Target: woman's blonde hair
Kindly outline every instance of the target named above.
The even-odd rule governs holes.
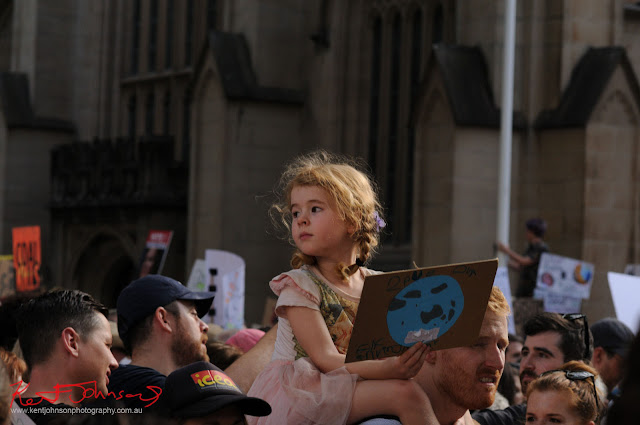
[[[352,239],[359,249],[358,258],[362,264],[366,263],[374,252],[379,242],[380,229],[384,226],[381,208],[374,183],[354,160],[321,150],[297,157],[287,166],[281,177],[277,191],[279,201],[272,205],[270,212],[275,223],[286,228],[290,243],[294,245],[291,235],[291,193],[294,187],[307,186],[315,186],[324,189],[330,198],[339,217],[354,228]],[[292,267],[299,268],[304,265],[316,264],[316,258],[309,256],[296,249],[291,260]],[[336,271],[345,282],[349,277],[349,265],[339,263]]]
[[[595,380],[598,374],[596,370],[580,361],[573,360],[564,364],[558,370],[546,372],[542,374],[528,385],[526,396],[527,400],[534,391],[553,391],[564,392],[570,396],[570,407],[583,422],[594,421],[597,425],[602,416],[600,410],[600,404],[597,399],[600,395],[597,390],[595,384]],[[594,376],[584,379],[571,379],[567,376],[567,372],[588,372]]]

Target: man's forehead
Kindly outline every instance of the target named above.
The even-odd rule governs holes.
[[[187,310],[190,310],[197,307],[195,301],[191,300],[177,300],[178,302],[178,304],[182,304]]]
[[[561,336],[559,332],[553,331],[546,331],[533,335],[525,336],[523,346],[531,349],[535,347],[532,346],[545,348],[549,350],[559,350],[560,348]]]
[[[111,327],[107,318],[102,314],[96,311],[94,319],[95,320],[94,324],[91,329],[90,333],[94,333],[99,335],[102,337],[110,336],[112,335],[111,331]]]
[[[484,317],[480,330],[479,337],[500,336],[508,339],[508,335],[507,316],[500,315],[491,311],[487,311]]]

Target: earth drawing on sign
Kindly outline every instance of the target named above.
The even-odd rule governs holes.
[[[395,342],[403,346],[410,346],[419,341],[428,343],[445,334],[455,323],[463,311],[464,305],[464,295],[458,282],[450,276],[439,275],[424,278],[417,280],[398,292],[389,305],[387,315],[387,324],[390,335]]]

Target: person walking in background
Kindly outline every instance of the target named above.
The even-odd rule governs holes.
[[[542,253],[549,252],[549,248],[543,239],[545,233],[547,228],[547,224],[545,220],[538,218],[532,218],[525,223],[526,227],[526,237],[528,244],[525,252],[521,255],[510,249],[508,245],[502,242],[497,242],[497,249],[509,256],[509,267],[520,272],[520,278],[515,295],[517,297],[532,297],[536,285],[539,261]]]
[[[400,356],[345,364],[345,357],[365,277],[377,273],[364,267],[378,243],[379,233],[385,224],[380,213],[381,208],[370,179],[347,160],[321,151],[299,157],[288,166],[281,180],[281,200],[272,209],[273,217],[284,224],[297,248],[291,261],[294,269],[276,276],[270,283],[271,289],[279,296],[275,311],[279,318],[279,327],[272,361],[256,379],[247,395],[267,400],[274,411],[267,417],[248,417],[249,424],[338,424],[353,423],[370,416],[388,414],[399,416],[405,425],[437,423],[430,402],[424,391],[412,378],[422,367],[428,350],[423,343],[415,344]]]

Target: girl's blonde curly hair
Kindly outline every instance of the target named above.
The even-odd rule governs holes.
[[[374,183],[355,161],[345,157],[319,150],[296,158],[288,164],[281,177],[276,193],[279,200],[271,206],[270,215],[276,226],[284,226],[288,233],[289,242],[295,246],[291,233],[292,216],[291,211],[291,193],[293,188],[299,186],[316,186],[325,190],[333,202],[333,207],[341,219],[355,228],[352,238],[359,248],[358,258],[363,265],[373,255],[378,244],[383,221],[380,204]],[[306,264],[311,265],[316,264],[316,258],[305,254],[296,249],[291,260],[291,267],[299,268]],[[336,272],[345,281],[349,280],[350,266],[339,262]]]

